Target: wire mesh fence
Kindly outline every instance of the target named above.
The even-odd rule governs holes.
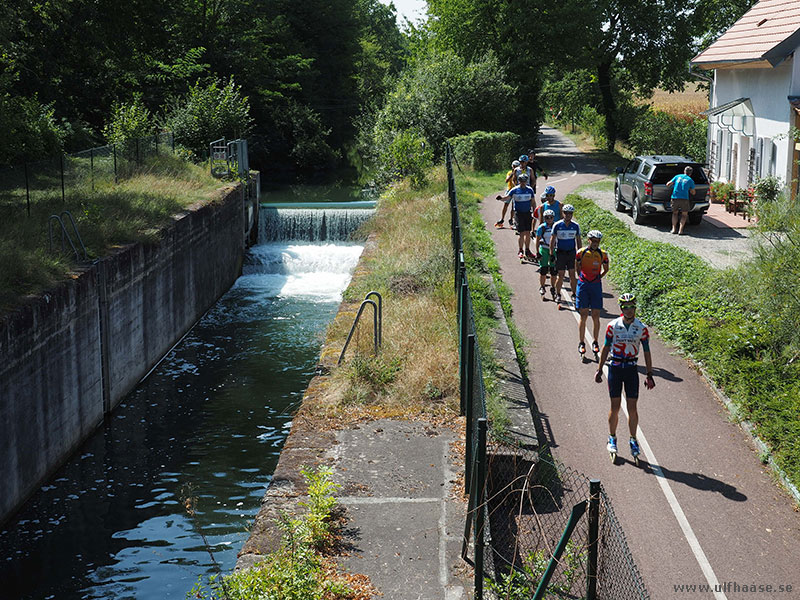
[[[174,153],[174,138],[171,132],[163,132],[153,136],[129,140],[123,143],[98,147],[69,154],[65,154],[21,165],[0,168],[0,207],[7,219],[17,214],[30,216],[32,203],[60,198],[63,202],[68,194],[86,194],[111,185],[140,171],[147,162],[160,155]]]
[[[473,309],[461,238],[460,217],[449,145],[446,155],[455,276],[454,285],[458,300],[461,412],[466,416],[465,489],[468,495],[468,508],[461,556],[469,562],[470,548],[474,570],[474,598],[494,597],[515,600],[546,598],[625,600],[645,600],[649,598],[610,500],[598,481],[593,482],[584,475],[555,461],[549,456],[506,440],[492,439],[487,429],[486,397],[480,353],[476,347],[476,333]]]

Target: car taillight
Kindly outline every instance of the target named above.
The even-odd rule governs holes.
[[[645,194],[648,195],[652,195],[653,191],[653,184],[650,182],[645,182],[644,185]]]

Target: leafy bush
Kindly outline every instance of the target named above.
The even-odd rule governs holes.
[[[67,132],[64,127],[56,122],[53,106],[41,104],[36,98],[13,97],[9,95],[0,95],[0,130],[3,134],[0,138],[0,164],[13,164],[37,161],[61,153]]]
[[[781,179],[775,176],[766,176],[758,179],[755,184],[755,197],[758,202],[775,202],[781,195],[785,187]]]
[[[590,106],[585,106],[580,114],[579,121],[580,127],[594,138],[595,143],[599,146],[603,147],[607,144],[606,127],[606,121],[604,116],[599,113],[596,109]]]
[[[494,132],[476,131],[467,135],[457,136],[450,140],[455,158],[463,164],[471,166],[476,170],[489,171],[499,170],[507,167],[510,161],[517,153],[519,146],[520,136],[511,132]]]
[[[795,324],[800,305],[796,284],[800,270],[800,207],[785,198],[759,204],[759,243],[754,261],[732,270],[718,271],[691,253],[671,245],[639,239],[618,219],[589,200],[573,195],[569,199],[576,207],[576,218],[584,229],[597,228],[604,232],[604,246],[613,261],[609,276],[620,290],[637,294],[642,319],[656,328],[665,339],[674,343],[703,364],[717,384],[734,400],[744,416],[754,423],[758,434],[770,447],[774,458],[796,485],[800,484],[800,423],[800,331]]]
[[[716,203],[725,203],[736,190],[735,183],[731,182],[713,181],[710,185],[711,196]]]
[[[628,141],[630,149],[636,154],[672,154],[690,157],[699,162],[704,162],[706,158],[707,128],[707,120],[689,116],[681,117],[660,111],[647,110],[638,117],[631,131]]]
[[[505,69],[492,53],[476,61],[468,63],[452,52],[432,52],[418,59],[413,67],[405,71],[387,97],[386,102],[373,119],[367,118],[364,123],[372,128],[371,133],[362,136],[362,152],[381,167],[380,160],[388,154],[387,148],[401,132],[413,131],[428,143],[435,154],[442,152],[444,139],[482,129],[503,130],[516,109],[515,89],[506,83]]]
[[[382,169],[389,179],[408,177],[413,187],[420,188],[426,184],[428,171],[433,164],[433,150],[418,131],[411,129],[396,132],[393,138],[385,147],[385,152],[381,158]]]
[[[110,120],[104,128],[104,136],[109,144],[124,144],[129,141],[152,135],[155,127],[152,112],[144,105],[141,94],[137,94],[131,102],[125,103],[115,103],[112,107]]]
[[[186,96],[173,102],[165,118],[164,125],[172,131],[178,141],[199,156],[207,155],[208,143],[223,137],[231,139],[246,137],[252,129],[254,122],[250,115],[250,105],[247,97],[242,95],[241,87],[235,84],[232,76],[227,82],[215,80],[205,86],[198,82],[192,86]]]

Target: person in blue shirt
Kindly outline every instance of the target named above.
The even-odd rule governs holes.
[[[511,198],[513,204],[511,208],[515,211],[516,217],[516,228],[519,235],[518,240],[519,250],[518,257],[533,260],[534,256],[530,249],[533,209],[535,205],[534,190],[528,186],[528,175],[523,173],[518,176],[519,184],[510,190],[507,191],[505,195],[497,195],[496,200],[504,200]]]
[[[576,252],[578,248],[582,246],[579,224],[571,220],[575,209],[571,204],[567,204],[562,207],[563,219],[554,224],[550,244],[551,253],[555,252],[558,275],[556,283],[556,300],[559,311],[563,308],[561,301],[561,291],[566,269],[569,273],[573,300],[576,296],[577,284],[575,269]]]
[[[688,165],[684,170],[684,174],[679,174],[674,177],[666,184],[668,188],[672,188],[671,202],[672,208],[672,228],[670,233],[675,234],[682,235],[691,208],[690,195],[695,196],[695,184],[692,178],[693,168]],[[680,223],[678,228],[679,216],[680,218]]]

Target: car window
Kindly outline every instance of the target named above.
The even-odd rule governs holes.
[[[630,172],[634,174],[638,173],[641,165],[642,161],[638,159],[632,161],[633,166],[630,168]]]
[[[691,163],[670,163],[664,164],[656,165],[653,173],[650,179],[653,184],[666,184],[676,175],[683,173],[686,166],[690,166],[693,168],[692,179],[697,184],[706,184],[707,180],[704,171],[700,165]]]

